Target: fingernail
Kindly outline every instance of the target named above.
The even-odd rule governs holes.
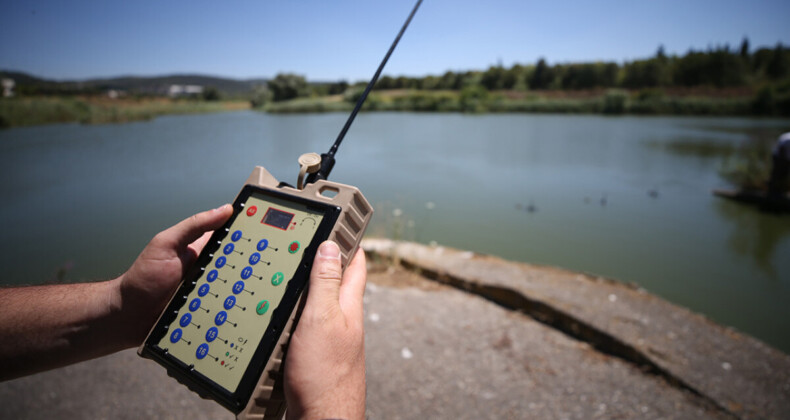
[[[324,258],[335,259],[340,260],[340,251],[338,245],[332,241],[324,241],[319,247],[318,252],[318,256]]]
[[[223,204],[223,205],[213,210],[216,212],[224,210],[225,208],[229,206],[229,204]]]

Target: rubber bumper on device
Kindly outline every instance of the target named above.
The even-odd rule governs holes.
[[[273,189],[293,195],[338,206],[342,210],[329,238],[339,245],[341,253],[341,263],[344,270],[355,254],[373,214],[373,208],[356,187],[322,180],[307,185],[301,190],[288,187],[277,188],[279,182],[267,171],[262,167],[256,167],[248,179],[247,184]],[[238,420],[281,419],[286,410],[283,386],[284,363],[290,338],[295,329],[304,304],[305,293],[301,294],[299,303],[295,306],[271,357],[270,357],[247,405],[237,416]],[[325,195],[329,191],[333,196]]]

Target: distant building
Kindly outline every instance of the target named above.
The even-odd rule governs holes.
[[[168,95],[171,97],[192,96],[196,96],[202,94],[204,89],[203,86],[197,85],[170,85],[168,91]]]
[[[13,88],[14,90],[15,85],[15,81],[12,79],[7,78],[3,78],[1,82],[3,91],[3,97],[13,97],[14,95]]]

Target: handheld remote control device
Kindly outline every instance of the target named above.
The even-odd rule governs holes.
[[[299,158],[300,170],[296,187],[280,182],[263,167],[256,166],[233,203],[233,214],[223,227],[215,231],[199,256],[195,265],[191,267],[138,351],[139,356],[152,359],[166,368],[169,374],[203,397],[214,399],[242,419],[281,419],[286,408],[283,392],[283,369],[288,343],[300,316],[312,264],[319,245],[328,238],[339,245],[343,269],[354,256],[373,213],[373,208],[356,187],[326,180],[334,165],[334,154],[389,58],[422,1],[418,0],[328,153],[323,154],[307,153]]]

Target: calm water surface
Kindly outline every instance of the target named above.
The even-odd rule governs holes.
[[[682,140],[741,144],[751,129],[790,130],[789,120],[522,115],[382,114],[361,114],[340,150],[332,180],[358,185],[378,210],[370,233],[457,247],[533,263],[554,265],[635,283],[670,300],[750,333],[790,353],[790,216],[772,216],[712,197],[710,189],[728,186],[718,175],[722,158],[672,154],[660,145]],[[0,259],[3,269],[2,284],[37,284],[61,278],[70,281],[110,278],[123,272],[155,233],[195,212],[232,201],[254,165],[264,165],[279,179],[295,183],[298,156],[306,151],[324,152],[346,119],[344,114],[280,116],[249,112],[210,115],[163,117],[150,122],[95,126],[61,125],[0,131],[0,216],[4,222]]]

